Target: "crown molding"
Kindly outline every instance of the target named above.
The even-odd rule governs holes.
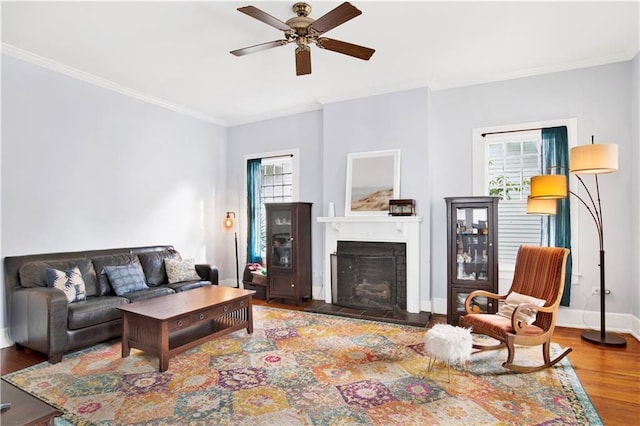
[[[473,79],[460,79],[434,78],[430,80],[407,82],[398,85],[381,88],[369,88],[337,96],[319,98],[314,102],[282,110],[227,120],[212,117],[202,113],[135,90],[111,81],[52,60],[3,42],[2,46],[2,53],[108,90],[116,92],[157,106],[204,121],[224,127],[231,127],[323,109],[325,105],[340,102],[416,89],[426,89],[430,91],[436,91],[497,82],[585,68],[632,60],[639,51],[635,48],[627,51],[592,59],[562,63],[553,66],[534,68],[499,74],[479,76]]]
[[[482,76],[472,79],[460,79],[434,78],[429,86],[432,91],[460,88],[470,86],[511,80],[521,78],[540,76],[548,74],[567,71],[571,71],[632,60],[639,51],[634,48],[625,51],[593,58],[562,63],[550,66],[525,69],[516,71]]]
[[[418,89],[431,89],[427,81],[415,81],[409,83],[405,82],[401,84],[396,85],[383,88],[371,89],[372,88],[366,89],[360,91],[356,91],[338,96],[330,96],[319,98],[317,103],[324,105],[340,102],[349,101],[363,98],[389,94]]]
[[[123,95],[167,109],[184,115],[224,127],[227,127],[228,123],[199,112],[141,92],[87,72],[60,63],[6,43],[2,41],[2,53],[7,55],[50,70],[85,82]]]
[[[233,119],[227,122],[228,127],[238,126],[248,124],[274,119],[281,118],[298,114],[321,110],[323,109],[323,106],[313,102],[294,107],[271,112],[267,113],[248,116],[244,116]]]

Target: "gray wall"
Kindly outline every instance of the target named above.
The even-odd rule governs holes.
[[[428,304],[430,299],[429,270],[429,195],[430,175],[427,165],[428,153],[428,106],[429,92],[427,88],[417,89],[329,104],[324,106],[323,188],[324,208],[322,216],[326,216],[326,210],[328,202],[335,202],[337,216],[343,216],[345,212],[347,154],[352,153],[394,149],[399,149],[401,162],[400,179],[400,198],[416,199],[416,213],[424,218],[421,227],[421,300]],[[324,279],[325,285],[330,285],[330,276]]]
[[[245,156],[294,148],[300,150],[300,200],[314,203],[313,218],[326,215],[327,202],[334,202],[339,216],[344,210],[347,153],[399,148],[401,152],[401,197],[416,198],[418,214],[425,218],[422,233],[422,303],[446,299],[445,216],[444,196],[472,195],[471,132],[472,128],[577,117],[579,144],[588,143],[592,134],[600,141],[620,144],[620,172],[601,177],[607,257],[607,286],[614,291],[607,299],[607,312],[634,315],[636,329],[640,312],[638,255],[640,251],[640,178],[636,165],[640,160],[638,136],[638,56],[632,61],[553,74],[439,91],[418,89],[324,105],[321,110],[226,129],[126,97],[3,55],[2,72],[2,178],[0,255],[164,243],[175,244],[184,255],[219,264],[222,279],[235,279],[233,236],[222,229],[221,222],[225,211],[238,211],[241,265],[246,254]],[[576,252],[582,275],[578,286],[572,290],[572,309],[598,311],[597,300],[590,298],[590,288],[598,284],[597,239],[589,215],[579,207],[580,236]],[[321,298],[323,259],[323,228],[314,221],[313,234],[314,298]]]
[[[629,231],[638,221],[637,209],[634,218],[631,202],[633,198],[630,182],[634,179],[635,165],[632,156],[638,142],[632,138],[631,122],[632,88],[631,61],[614,64],[480,85],[432,92],[429,118],[430,128],[429,139],[430,149],[429,166],[432,183],[432,281],[435,297],[446,297],[446,245],[444,196],[472,195],[471,133],[473,128],[577,117],[579,144],[588,144],[594,134],[597,142],[618,143],[620,157],[619,172],[602,176],[600,182],[604,216],[607,286],[613,292],[607,299],[607,312],[632,313],[632,300],[629,296],[639,284],[633,267],[638,261],[633,256],[634,242]],[[597,298],[591,298],[591,286],[599,286],[598,243],[596,229],[586,209],[579,204],[578,218],[580,226],[579,243],[573,254],[579,268],[573,271],[582,275],[578,286],[572,287],[571,308],[600,311]],[[590,186],[594,181],[588,175],[585,179]]]
[[[300,201],[309,201],[314,203],[312,211],[313,257],[312,261],[314,298],[323,299],[322,285],[330,285],[328,277],[323,277],[324,256],[323,241],[324,229],[314,218],[326,215],[328,202],[335,202],[337,215],[343,216],[346,184],[346,159],[347,153],[401,148],[401,193],[403,197],[418,199],[418,207],[427,208],[427,173],[424,163],[426,156],[427,89],[416,90],[329,104],[324,106],[323,110],[233,127],[228,130],[228,171],[230,206],[237,206],[243,213],[242,218],[246,222],[245,181],[244,156],[293,148],[300,148]],[[246,223],[244,223],[241,254],[243,263],[246,258]],[[428,250],[428,239],[425,234],[423,244]]]
[[[236,199],[243,198],[243,155],[294,146],[315,154],[321,153],[322,168],[302,169],[303,189],[315,193],[314,201],[322,205],[314,210],[314,216],[325,216],[328,202],[335,202],[338,216],[344,214],[346,159],[348,153],[400,148],[402,161],[401,196],[418,200],[418,214],[424,216],[422,255],[422,306],[446,307],[446,229],[444,196],[473,195],[472,156],[472,128],[538,121],[578,118],[578,144],[589,143],[593,133],[597,142],[618,143],[620,151],[620,171],[600,178],[605,224],[605,248],[607,252],[607,287],[613,291],[607,298],[607,312],[621,314],[625,328],[630,322],[628,316],[637,311],[637,296],[639,284],[634,262],[638,238],[628,238],[638,220],[638,208],[633,208],[634,193],[630,181],[637,187],[638,175],[632,159],[638,156],[637,135],[632,118],[633,101],[637,103],[637,95],[632,96],[633,84],[637,84],[637,59],[633,62],[625,62],[565,72],[439,91],[419,89],[323,105],[323,113],[310,113],[313,117],[304,138],[292,142],[286,136],[299,131],[300,115],[235,127],[229,130],[229,181],[238,181]],[[599,312],[598,298],[591,297],[591,288],[599,284],[597,236],[591,217],[581,204],[577,212],[580,230],[574,254],[580,281],[572,290],[571,308],[574,316],[567,322],[582,327],[581,311]],[[329,282],[325,277],[318,281],[324,255],[318,260],[322,228],[314,229],[314,296],[319,297],[319,285]]]
[[[159,244],[173,244],[186,257],[194,257],[199,261],[216,262],[217,241],[213,238],[222,219],[218,204],[224,195],[215,191],[226,186],[225,145],[226,129],[97,87],[55,72],[3,55],[2,60],[2,212],[0,257],[23,254]],[[1,290],[4,309],[4,285]]]
[[[312,218],[318,217],[322,211],[322,111],[313,111],[229,128],[227,157],[228,171],[228,188],[227,205],[230,210],[239,211],[240,227],[239,243],[240,275],[246,262],[246,239],[247,221],[246,198],[246,164],[244,159],[248,156],[254,158],[262,154],[294,149],[298,149],[300,162],[299,201],[312,203]],[[322,230],[316,220],[312,219],[312,265],[314,286],[313,293],[314,298],[320,298],[319,292],[321,264]]]

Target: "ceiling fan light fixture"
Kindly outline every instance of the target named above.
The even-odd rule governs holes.
[[[234,50],[229,53],[240,56],[295,42],[297,46],[295,51],[296,57],[296,75],[311,74],[310,44],[315,44],[324,49],[367,61],[376,50],[365,47],[320,36],[326,32],[362,14],[360,10],[348,2],[343,3],[318,19],[313,19],[308,16],[312,9],[306,2],[294,3],[292,9],[296,16],[284,22],[253,6],[247,6],[236,9],[239,11],[279,30],[284,32],[284,39],[265,43]]]
[[[300,17],[305,17],[309,15],[311,13],[312,9],[310,5],[306,3],[302,2],[298,2],[298,3],[293,4],[292,9],[295,14]]]
[[[313,18],[297,16],[299,17],[294,17],[286,21],[286,24],[290,26],[296,33],[301,34],[307,34],[307,28],[314,22]]]

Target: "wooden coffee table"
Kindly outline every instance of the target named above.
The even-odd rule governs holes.
[[[128,304],[118,307],[123,313],[122,358],[129,356],[131,347],[159,357],[159,371],[166,371],[171,357],[212,339],[245,328],[249,334],[253,333],[252,296],[256,291],[217,286],[208,286]]]
[[[3,425],[23,425],[27,426],[38,425],[53,425],[55,417],[60,416],[62,412],[39,399],[32,396],[6,381],[2,379],[1,382],[0,394],[2,403],[11,403],[11,408],[4,412],[0,416],[0,423]]]

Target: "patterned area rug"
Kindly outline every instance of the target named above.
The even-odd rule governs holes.
[[[424,350],[425,329],[310,313],[254,306],[255,333],[249,335],[243,330],[212,341],[172,358],[165,373],[158,372],[158,359],[135,349],[128,358],[121,358],[120,341],[113,341],[65,356],[62,362],[54,365],[45,362],[5,376],[6,380],[62,410],[65,415],[55,420],[58,425],[180,424],[267,425],[336,425],[359,424],[399,425],[454,424],[603,424],[566,358],[554,368],[530,374],[515,374],[501,368],[506,352],[492,351],[474,355],[469,365],[469,373],[458,367],[452,369],[450,380],[445,366],[438,364],[430,373]],[[518,348],[520,362],[540,362],[540,348]]]

